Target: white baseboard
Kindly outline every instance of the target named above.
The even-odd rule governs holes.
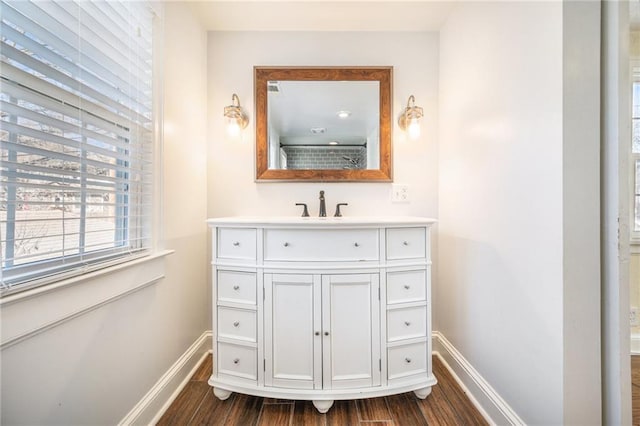
[[[489,423],[495,425],[525,425],[524,421],[515,412],[447,339],[439,331],[433,331],[433,350],[440,358],[472,402]]]
[[[147,393],[119,423],[119,426],[132,425],[153,425],[157,422],[187,383],[205,356],[211,352],[212,338],[212,331],[205,331],[169,369]]]

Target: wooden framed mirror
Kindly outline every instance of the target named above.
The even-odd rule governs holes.
[[[269,67],[255,66],[254,71],[254,80],[256,111],[256,181],[368,181],[387,182],[392,181],[391,153],[391,117],[392,67]]]

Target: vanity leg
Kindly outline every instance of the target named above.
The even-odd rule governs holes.
[[[432,390],[431,387],[427,387],[419,389],[413,391],[417,398],[418,397],[420,399],[424,399],[430,394]]]
[[[326,413],[332,406],[334,402],[333,400],[312,400],[313,404],[320,414],[321,413]]]
[[[217,388],[213,388],[213,392],[214,394],[218,399],[223,401],[229,398],[232,393],[232,392],[223,389]]]

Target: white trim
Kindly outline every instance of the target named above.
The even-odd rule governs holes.
[[[603,1],[601,5],[601,49],[602,55],[601,86],[602,105],[601,124],[601,264],[602,275],[601,296],[602,419],[592,419],[603,424],[623,425],[632,423],[629,310],[630,306],[629,247],[630,224],[629,201],[629,145],[631,138],[631,118],[629,112],[631,104],[629,85],[629,7],[627,2]]]
[[[117,425],[146,424],[144,425],[156,424],[161,417],[186,385],[206,356],[211,356],[212,331],[205,331],[178,359],[151,388],[147,393]]]
[[[30,298],[35,297],[70,286],[105,275],[113,273],[133,266],[151,261],[174,253],[174,250],[163,250],[140,257],[130,258],[127,260],[123,259],[112,265],[71,277],[46,285],[17,293],[0,298],[0,306],[7,305],[16,302],[20,302]]]
[[[451,373],[466,395],[490,424],[496,424],[525,425],[525,423],[517,414],[479,373],[445,337],[438,330],[432,333],[433,341],[433,351],[440,359]]]
[[[393,395],[432,387],[438,383],[433,374],[429,375],[425,373],[402,380],[394,380],[392,385],[341,389],[331,389],[330,394],[320,389],[300,389],[263,386],[255,384],[257,380],[246,381],[231,376],[219,377],[215,379],[210,379],[208,383],[215,389],[261,397],[294,400],[349,400],[370,398]]]

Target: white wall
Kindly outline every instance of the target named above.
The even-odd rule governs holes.
[[[600,83],[600,6],[598,2],[500,3],[464,4],[454,10],[441,32],[439,238],[440,262],[434,300],[441,307],[436,316],[437,327],[527,424],[598,424],[602,423],[600,335]]]
[[[435,325],[527,424],[563,424],[563,240],[562,13],[561,2],[531,3],[504,2],[500,3],[464,3],[456,8],[441,31],[440,56],[439,273],[434,282],[434,301],[438,307]]]
[[[143,289],[52,327],[4,349],[1,354],[2,424],[117,424],[191,344],[209,328],[207,287],[206,234],[206,90],[206,33],[183,5],[166,4],[165,88],[164,201],[162,226],[165,248],[175,250],[174,254],[153,263],[164,262],[165,278]],[[54,293],[20,302],[20,310],[38,315],[59,307]],[[118,275],[112,274],[76,285],[77,290],[100,284],[116,284]],[[128,268],[123,278],[134,283],[147,273],[148,267],[139,265]],[[17,327],[7,315],[13,310],[2,306],[2,332]],[[84,299],[80,297],[74,303],[84,308]]]
[[[318,215],[318,192],[322,189],[326,190],[327,212],[332,214],[337,201],[350,203],[342,212],[346,215],[417,215],[434,217],[437,212],[437,148],[438,36],[434,33],[324,32],[209,32],[209,88],[208,141],[209,145],[208,212],[211,217],[238,215],[298,215],[302,212],[293,203],[307,202],[311,215]],[[317,65],[394,65],[393,98],[393,173],[395,182],[409,185],[411,202],[407,204],[390,204],[391,183],[255,183],[253,67],[258,65],[290,65],[294,66]],[[225,105],[229,105],[235,91],[252,119],[243,135],[243,142],[225,140],[222,112]],[[403,109],[411,93],[415,95],[417,104],[426,109],[422,137],[417,141],[405,141],[404,135],[397,127],[397,116]]]
[[[577,425],[602,424],[601,324],[600,209],[600,155],[601,139],[600,121],[601,115],[600,88],[601,54],[595,47],[600,45],[601,35],[601,5],[597,2],[563,2],[562,8],[563,22],[563,144],[562,185],[563,199],[563,423]]]

